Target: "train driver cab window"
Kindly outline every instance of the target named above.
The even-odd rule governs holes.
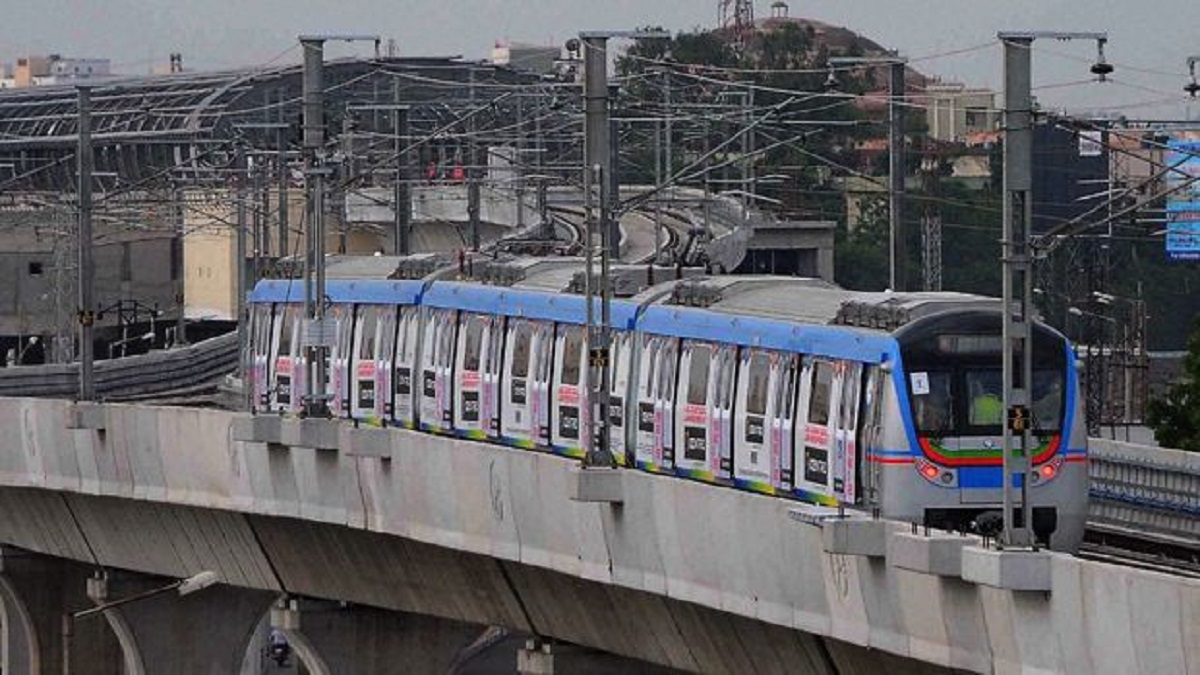
[[[965,381],[968,398],[968,424],[973,427],[999,427],[1004,420],[1002,378],[1002,371],[995,369],[973,370],[965,372]]]
[[[927,436],[944,437],[955,427],[952,387],[952,374],[948,371],[913,372],[910,376],[914,414],[918,433]]]
[[[1056,370],[1036,370],[1033,374],[1032,409],[1033,425],[1034,431],[1057,431],[1061,429],[1065,393],[1063,372]]]

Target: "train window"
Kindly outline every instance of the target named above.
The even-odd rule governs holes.
[[[364,360],[373,360],[375,356],[376,327],[378,322],[378,314],[376,308],[363,308],[360,315],[359,328],[361,332],[361,337],[359,343],[359,349],[358,358]]]
[[[619,357],[625,347],[626,335],[623,333],[614,333],[611,339],[609,359],[609,365],[610,385],[613,389],[613,391],[617,391]]]
[[[519,378],[528,378],[532,339],[532,326],[525,321],[517,321],[512,332],[513,346],[513,360],[511,368],[511,376]]]
[[[1052,431],[1060,429],[1064,400],[1063,373],[1058,370],[1037,370],[1033,373],[1032,412],[1034,429],[1038,431]]]
[[[913,395],[915,424],[919,433],[943,435],[953,428],[955,418],[953,401],[951,372],[946,371],[927,371],[921,379],[922,387],[914,388]],[[914,373],[914,378],[919,373]]]
[[[448,368],[452,366],[453,356],[454,351],[453,347],[455,318],[452,312],[443,312],[438,320],[440,324],[437,360],[438,365]]]
[[[658,339],[646,336],[643,349],[648,350],[647,365],[643,372],[639,376],[643,379],[642,390],[652,397],[655,393],[653,390],[654,376],[658,358],[659,348]]]
[[[831,390],[833,374],[832,364],[821,361],[815,361],[814,368],[813,381],[809,405],[808,420],[811,424],[824,425],[829,423]]]
[[[681,352],[681,345],[679,341],[668,342],[667,351],[660,355],[660,364],[665,358],[665,367],[659,367],[663,371],[662,392],[663,398],[668,401],[674,401],[677,397],[677,384],[679,375]]]
[[[770,371],[770,359],[766,353],[756,351],[751,354],[747,371],[746,413],[757,415],[766,415]]]
[[[552,360],[550,356],[552,328],[550,324],[539,323],[536,331],[539,336],[538,343],[538,352],[532,357],[536,364],[536,379],[541,382],[548,382],[550,379],[550,373],[552,364]]]
[[[970,370],[965,373],[965,380],[968,398],[968,424],[973,427],[992,426],[999,427],[1004,419],[1002,377],[1001,371],[996,369]]]
[[[719,350],[719,367],[717,383],[718,399],[718,405],[727,411],[731,408],[735,387],[735,366],[737,355],[737,347],[725,346]]]
[[[465,328],[463,363],[463,367],[465,371],[475,372],[479,371],[483,330],[483,320],[479,317],[474,316],[467,318]]]
[[[861,367],[857,364],[847,363],[842,386],[842,398],[839,419],[840,428],[855,431],[858,427],[858,415],[861,378]]]
[[[794,388],[796,362],[794,357],[789,356],[784,358],[780,366],[779,380],[780,384],[775,389],[776,398],[775,403],[776,416],[784,420],[791,420],[794,404],[795,386]]]
[[[570,328],[565,331],[562,375],[562,384],[579,385],[581,360],[580,355],[583,339],[581,329]]]
[[[290,355],[292,352],[292,347],[295,313],[290,308],[284,312],[280,328],[278,355]]]
[[[253,334],[254,336],[252,348],[254,353],[259,356],[268,356],[270,348],[269,340],[271,321],[271,307],[268,305],[255,306],[252,316],[254,324]]]
[[[706,345],[699,345],[692,348],[689,369],[689,378],[686,401],[688,404],[703,405],[707,403],[707,393],[711,356],[711,349]]]

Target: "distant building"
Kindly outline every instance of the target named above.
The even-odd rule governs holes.
[[[518,43],[508,43],[496,42],[492,51],[492,64],[499,66],[507,66],[514,69],[545,75],[555,71],[556,61],[561,57],[561,49],[556,46],[546,46]]]
[[[1110,188],[1110,150],[1108,144],[1109,133],[1103,129],[1072,130],[1052,123],[1036,124],[1033,129],[1033,145],[1032,190],[1034,217],[1033,228],[1035,232],[1043,232],[1061,223],[1083,216],[1105,202]]]
[[[924,104],[929,136],[934,140],[946,142],[965,142],[971,137],[980,133],[994,132],[998,128],[1000,113],[995,104],[995,93],[987,89],[969,88],[960,83],[929,83],[926,87],[924,96],[919,96],[918,104]]]
[[[27,56],[18,58],[14,67],[0,68],[0,89],[75,83],[83,80],[104,79],[113,77],[110,60],[94,58],[69,58],[56,54],[45,56]]]
[[[73,265],[75,250],[69,239],[76,219],[68,209],[48,209],[17,204],[0,207],[0,277],[6,281],[0,285],[0,365],[12,365],[15,358],[25,365],[53,360],[53,345],[67,339],[66,354],[75,325],[76,275]],[[144,334],[147,328],[172,321],[179,309],[173,286],[181,273],[178,258],[173,252],[173,232],[148,216],[135,227],[98,220],[94,225],[94,295],[98,312],[96,327],[98,341],[109,343],[124,336],[133,325],[138,327],[134,334]],[[106,357],[110,353],[101,351],[97,356]]]

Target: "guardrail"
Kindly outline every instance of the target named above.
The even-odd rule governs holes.
[[[1200,549],[1200,454],[1101,439],[1089,439],[1090,509],[1089,524],[1117,528],[1151,538],[1157,537],[1179,542],[1188,542]]]
[[[97,361],[95,367],[95,391],[98,399],[110,401],[134,401],[171,395],[196,394],[215,391],[220,380],[237,369],[238,349],[236,333],[230,333],[184,347],[117,359]],[[0,396],[74,398],[78,391],[79,365],[75,363],[15,367],[0,369]]]

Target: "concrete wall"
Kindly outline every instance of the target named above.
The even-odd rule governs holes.
[[[898,568],[882,558],[824,553],[820,527],[796,520],[793,502],[634,472],[622,472],[624,503],[620,506],[574,502],[567,497],[575,463],[547,455],[399,431],[384,432],[372,456],[234,440],[236,414],[212,411],[107,405],[99,429],[66,429],[64,419],[79,417],[66,402],[0,399],[0,425],[12,431],[0,443],[0,485],[36,490],[0,490],[0,512],[14,514],[0,523],[0,539],[36,550],[53,547],[85,560],[92,555],[122,562],[120,566],[180,576],[215,564],[237,584],[339,598],[478,623],[514,626],[673,666],[717,672],[744,669],[746,662],[730,663],[727,649],[704,657],[718,635],[738,636],[745,660],[792,642],[789,660],[814,673],[825,660],[803,655],[821,648],[804,634],[833,637],[839,650],[858,655],[864,647],[937,665],[978,672],[1008,671],[1019,664],[1039,672],[1183,672],[1200,664],[1200,582],[1053,555],[1051,593],[1007,591]],[[772,635],[760,648],[738,627],[743,620],[750,633]],[[370,544],[343,541],[354,532],[375,533]],[[200,560],[219,551],[231,551],[224,559]],[[146,501],[172,506],[144,509]]]

